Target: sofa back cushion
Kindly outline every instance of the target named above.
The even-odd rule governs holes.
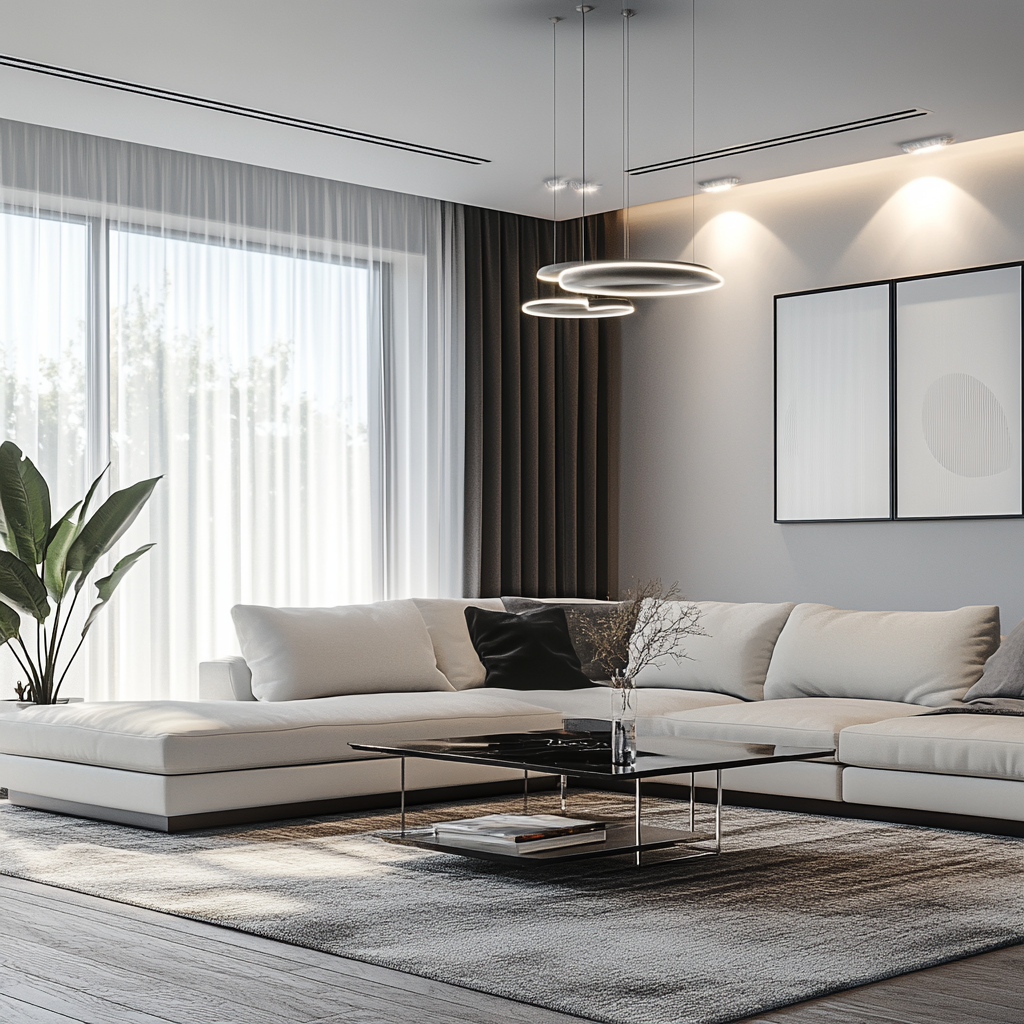
[[[278,608],[238,604],[231,610],[242,653],[252,673],[252,692],[259,701],[283,701],[361,693],[440,690],[449,692],[454,689],[437,667],[429,633],[413,600],[404,600],[325,608]]]
[[[413,600],[423,619],[431,639],[437,666],[456,690],[483,687],[486,671],[471,640],[464,612],[466,607],[475,607],[495,611],[504,611],[501,598],[457,599],[428,599],[414,598]]]
[[[750,700],[763,700],[765,680],[776,642],[794,606],[790,604],[705,602],[693,602],[701,614],[697,623],[706,635],[688,636],[684,642],[685,658],[665,657],[642,669],[636,676],[636,685],[647,687],[675,687],[693,690],[708,690]],[[691,603],[671,602],[681,611]]]
[[[765,683],[764,698],[832,697],[876,699],[935,706],[962,699],[981,674],[986,661],[999,646],[999,611],[997,606],[971,606],[949,611],[914,612],[850,611],[819,604],[800,604],[794,609],[777,642]]]

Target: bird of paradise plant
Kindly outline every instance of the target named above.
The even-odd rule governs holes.
[[[62,659],[62,649],[74,609],[88,577],[104,554],[110,551],[140,513],[160,477],[145,480],[111,494],[90,517],[90,505],[106,469],[94,480],[83,500],[76,503],[55,522],[51,522],[49,486],[30,459],[10,440],[0,444],[0,537],[5,549],[0,551],[0,645],[7,644],[28,681],[17,685],[18,698],[39,704],[56,703],[60,688],[94,621],[128,571],[154,544],[146,544],[117,562],[110,574],[95,582],[98,595],[85,620],[76,646],[69,657]],[[35,620],[35,654],[24,641],[24,617]]]

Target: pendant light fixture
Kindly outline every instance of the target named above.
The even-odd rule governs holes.
[[[658,297],[692,294],[715,289],[724,285],[724,278],[709,267],[693,262],[629,258],[629,22],[636,12],[628,8],[622,10],[623,24],[623,56],[622,60],[623,100],[622,105],[624,254],[622,259],[581,261],[576,263],[555,264],[541,268],[537,275],[539,280],[556,281],[565,291],[585,295],[599,295],[623,298]],[[695,100],[692,94],[691,147],[693,152],[693,116],[695,112]],[[591,8],[585,5],[577,8],[585,16]],[[692,15],[691,38],[695,27],[695,15]]]
[[[599,319],[626,316],[636,311],[632,303],[619,297],[606,297],[599,291],[589,292],[593,299],[576,294],[537,299],[524,303],[521,308],[524,313],[538,317],[558,319]],[[585,213],[587,186],[585,171],[585,132],[584,137],[584,173],[580,182],[567,182],[557,176],[557,25],[562,19],[558,17],[550,17],[553,26],[552,43],[553,86],[552,91],[552,177],[545,183],[552,193],[553,253],[557,257],[557,193],[568,184],[582,196],[583,217],[581,221],[581,255],[585,255]],[[558,283],[561,272],[586,265],[583,260],[552,264],[541,269],[536,276],[539,280],[550,283]],[[586,5],[576,8],[584,15],[593,8]],[[584,114],[585,118],[585,67],[584,63]],[[583,52],[585,61],[585,27]]]

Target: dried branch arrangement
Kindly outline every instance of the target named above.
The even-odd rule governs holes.
[[[678,660],[688,657],[683,646],[687,637],[708,635],[699,623],[701,613],[697,605],[682,600],[678,583],[664,590],[660,578],[637,584],[628,590],[625,599],[610,613],[598,618],[571,611],[566,613],[574,618],[575,632],[593,648],[595,660],[617,671],[612,682],[622,685],[632,681],[641,669],[664,657],[671,657]]]

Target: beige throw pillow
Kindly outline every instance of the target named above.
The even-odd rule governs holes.
[[[454,689],[437,667],[431,640],[421,615],[412,599],[328,608],[278,608],[238,604],[231,611],[244,658],[252,672],[252,693],[261,701],[284,701],[351,694],[410,691],[450,691]]]
[[[500,598],[460,599],[431,599],[413,598],[414,602],[422,617],[431,639],[437,666],[456,690],[483,687],[486,671],[472,643],[465,616],[465,609],[470,606],[493,611],[503,611],[504,607]]]
[[[969,688],[980,678],[986,661],[998,648],[1000,635],[999,610],[997,606],[971,606],[949,611],[850,611],[819,604],[800,604],[795,608],[777,642],[763,691],[766,699],[815,697],[866,698],[938,706],[963,698]]]
[[[666,657],[641,670],[636,677],[637,685],[647,687],[670,687],[718,692],[748,700],[763,700],[765,678],[776,642],[793,608],[793,604],[705,602],[693,602],[700,611],[699,626],[708,635],[687,637],[683,644],[687,658],[679,660]],[[689,602],[671,602],[679,611]]]

